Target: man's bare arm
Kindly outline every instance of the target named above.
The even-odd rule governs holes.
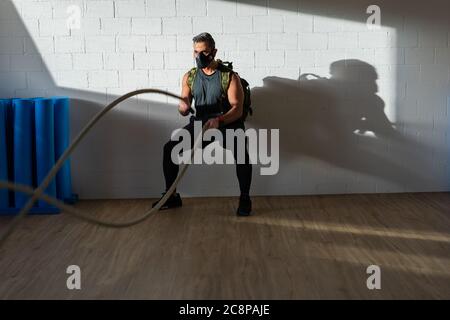
[[[232,108],[225,114],[220,119],[226,124],[230,123],[239,119],[240,119],[243,113],[243,109],[244,93],[240,78],[236,73],[233,72],[231,81],[227,92],[228,96],[228,100]]]
[[[190,88],[187,82],[189,73],[188,71],[183,77],[182,80],[182,89],[181,96],[183,99],[183,101],[180,101],[178,109],[181,115],[185,116],[189,114],[191,106],[192,98],[192,96]]]

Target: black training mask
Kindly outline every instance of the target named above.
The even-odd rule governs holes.
[[[208,67],[211,62],[212,62],[213,58],[214,58],[212,54],[210,54],[207,56],[201,52],[197,55],[196,60],[197,66],[202,69]]]

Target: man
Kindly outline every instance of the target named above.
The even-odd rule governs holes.
[[[188,130],[191,136],[191,148],[195,139],[194,132],[194,121],[202,121],[202,125],[206,124],[208,129],[213,128],[220,130],[223,137],[223,146],[226,146],[225,129],[240,129],[245,130],[244,124],[242,120],[244,93],[239,77],[235,72],[230,74],[231,79],[226,94],[226,99],[223,99],[222,94],[221,72],[230,71],[225,69],[215,58],[217,51],[213,37],[205,32],[193,37],[193,52],[197,65],[197,71],[192,84],[192,90],[188,83],[189,71],[182,77],[182,89],[181,96],[184,100],[179,103],[179,111],[182,116],[187,116],[192,112],[191,103],[194,98],[196,114],[191,116],[189,123],[183,128]],[[238,163],[237,150],[239,144],[235,140],[233,153],[236,164],[236,173],[239,181],[240,193],[239,205],[236,213],[240,216],[249,216],[251,212],[251,202],[249,193],[252,175],[252,168],[249,158],[246,141],[244,150],[238,150],[245,153],[245,163]],[[172,148],[180,142],[170,140],[164,145],[163,162],[163,169],[167,191],[175,180],[178,174],[179,167],[171,159]],[[175,191],[160,209],[166,209],[182,206],[181,196]],[[211,142],[203,141],[203,148]],[[221,183],[216,180],[211,180],[211,183]]]

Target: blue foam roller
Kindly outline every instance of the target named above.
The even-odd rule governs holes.
[[[7,113],[6,136],[8,169],[8,178],[10,182],[14,180],[14,123],[14,112],[11,99],[9,99],[7,107]],[[9,207],[15,207],[14,192],[9,190]]]
[[[35,134],[36,166],[36,172],[37,186],[39,186],[47,175],[55,163],[54,123],[54,108],[52,99],[44,99],[35,99]],[[56,182],[54,178],[44,192],[52,197],[56,197]],[[40,208],[51,207],[48,203],[42,200],[38,200],[37,203]]]
[[[51,97],[54,103],[55,115],[55,127],[54,125],[55,133],[55,155],[57,161],[68,147],[70,143],[70,101],[68,97]],[[56,177],[57,191],[57,198],[64,201],[72,198],[70,156],[61,168]]]
[[[7,129],[7,110],[10,100],[0,99],[0,180],[6,181],[10,179],[8,179],[8,164],[7,143],[7,139],[6,135]],[[0,208],[9,208],[9,193],[8,189],[0,189]]]
[[[34,111],[34,101],[25,99],[13,99],[14,135],[13,159],[14,163],[14,182],[26,185],[33,186],[33,161],[34,157],[33,152]],[[31,196],[20,192],[15,192],[15,207],[23,207]]]

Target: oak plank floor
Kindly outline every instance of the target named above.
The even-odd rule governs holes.
[[[52,216],[29,216],[24,221],[0,250],[0,299],[254,299],[450,299],[450,193],[374,194],[253,197],[255,216],[241,218],[234,215],[237,203],[236,198],[184,198],[184,207],[172,210],[159,212],[140,225],[124,229],[109,229],[92,225],[78,220],[67,214]],[[131,200],[82,200],[75,205],[100,218],[117,221],[139,216],[152,205],[152,199]],[[73,264],[81,267],[81,290],[67,290],[66,285],[66,267]],[[381,290],[368,290],[366,286],[366,267],[373,264],[381,267]],[[0,217],[0,230],[4,229],[12,217]]]

